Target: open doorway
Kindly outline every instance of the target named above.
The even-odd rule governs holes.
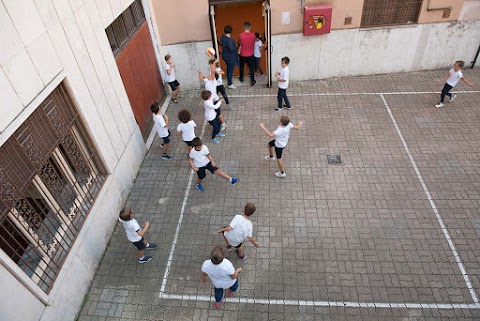
[[[259,33],[262,40],[265,46],[262,50],[262,55],[260,65],[267,78],[267,85],[271,87],[271,82],[270,43],[270,9],[268,1],[261,0],[257,1],[253,0],[248,1],[242,0],[210,0],[210,19],[212,30],[212,41],[217,51],[221,53],[221,47],[218,46],[218,39],[220,39],[223,33],[224,26],[229,25],[233,26],[232,38],[237,44],[239,34],[243,32],[243,25],[247,20],[251,25],[251,32],[255,33]],[[226,66],[220,54],[219,58],[223,70],[226,70]],[[238,78],[239,74],[239,69],[235,68],[233,76]],[[248,69],[245,65],[245,74],[248,75]]]

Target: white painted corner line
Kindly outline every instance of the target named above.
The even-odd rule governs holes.
[[[341,96],[370,95],[409,95],[432,94],[439,94],[442,92],[436,91],[409,92],[350,92],[352,93],[346,92],[341,92],[319,93],[301,93],[295,91],[295,89],[292,89],[287,96],[291,97],[314,96]],[[276,94],[259,94],[253,93],[251,94],[247,94],[229,95],[229,97],[234,98],[262,97],[276,97]],[[456,93],[466,94],[471,93],[480,93],[480,90],[472,90],[468,91],[457,91],[453,93]]]
[[[172,243],[170,253],[168,258],[166,267],[165,271],[160,290],[160,299],[165,291],[166,286],[170,270],[172,265],[174,253],[175,251],[176,245],[182,224],[185,210],[189,195],[193,179],[194,172],[195,171],[191,170],[189,175],[189,179],[187,185],[184,198],[182,204],[180,215],[177,224],[176,229]],[[204,121],[200,137],[203,137],[207,121]]]
[[[468,289],[475,305],[479,304],[478,298],[462,261],[445,225],[441,216],[421,174],[411,153],[409,148],[399,127],[387,102],[383,94],[380,95],[380,96],[388,113],[399,136],[410,161],[419,180],[426,196],[433,211],[440,225],[441,229],[448,244],[454,256],[456,262],[461,272]]]
[[[425,303],[398,303],[376,302],[362,302],[340,301],[287,300],[261,299],[241,297],[224,298],[224,302],[272,305],[306,306],[331,307],[342,307],[365,308],[378,308],[423,309],[480,309],[480,304],[476,303],[472,304],[447,304]],[[160,293],[160,298],[164,299],[203,302],[214,302],[215,300],[214,296],[185,294],[176,294]]]

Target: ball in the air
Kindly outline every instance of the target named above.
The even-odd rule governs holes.
[[[207,48],[206,52],[207,56],[211,57],[215,56],[215,49],[211,47]]]

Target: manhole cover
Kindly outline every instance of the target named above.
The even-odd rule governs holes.
[[[339,165],[337,164],[342,164],[342,161],[340,155],[327,155],[328,164]]]

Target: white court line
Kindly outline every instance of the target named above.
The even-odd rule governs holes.
[[[309,306],[330,307],[381,308],[396,308],[419,309],[480,309],[480,304],[446,304],[424,303],[394,303],[372,302],[360,302],[338,301],[315,301],[293,300],[258,299],[254,298],[236,297],[223,299],[227,302],[238,303],[247,303],[273,305]],[[180,294],[173,294],[161,293],[160,298],[166,299],[191,301],[214,302],[215,300],[213,296]]]
[[[346,93],[339,92],[337,93],[297,93],[293,92],[288,94],[289,97],[314,96],[343,96],[366,95],[407,95],[430,94],[439,94],[442,92],[430,91],[426,91],[422,92],[394,92],[374,93],[376,92],[368,93],[358,93],[360,92]],[[260,97],[276,97],[276,94],[259,94],[251,93],[253,94],[231,95],[227,95],[231,98],[239,98]],[[468,93],[480,93],[480,91],[457,91],[453,93],[467,94]]]
[[[166,269],[164,275],[160,291],[160,298],[165,290],[168,277],[171,267],[175,250],[176,245],[178,238],[181,226],[183,221],[184,213],[188,199],[193,178],[194,172],[195,171],[191,170],[185,194],[183,201],[179,219],[177,225],[175,233],[167,263]],[[203,137],[207,121],[204,121],[200,137]]]
[[[407,144],[399,127],[387,102],[384,95],[380,95],[387,111],[401,140],[401,141],[406,152],[415,171],[429,202],[432,209],[440,225],[441,229],[454,256],[456,262],[461,272],[468,289],[473,300],[475,304],[479,303],[476,293],[471,283],[470,278],[467,273],[459,255],[440,214],[419,170]]]
[[[451,304],[417,303],[352,302],[332,301],[318,301],[261,299],[240,297],[236,298],[226,298],[225,302],[249,303],[281,305],[308,306],[315,306],[330,307],[328,306],[343,307],[391,308],[426,309],[480,309],[480,305],[476,294],[473,288],[469,277],[439,213],[429,191],[411,154],[407,144],[385,99],[384,95],[441,93],[439,92],[392,92],[390,93],[362,93],[306,94],[297,96],[327,96],[350,95],[380,95],[396,129],[409,158],[420,181],[426,195],[450,247],[466,283],[474,302],[473,304]],[[160,291],[159,298],[167,299],[197,301],[211,302],[215,299],[211,296],[165,293],[166,284],[171,267],[176,246],[191,185],[194,171],[191,171],[180,215],[167,264]],[[230,97],[254,97],[262,96],[269,97],[275,95],[230,95]],[[479,93],[480,91],[463,91],[460,93]],[[201,137],[203,137],[206,122],[204,122],[202,129]]]

